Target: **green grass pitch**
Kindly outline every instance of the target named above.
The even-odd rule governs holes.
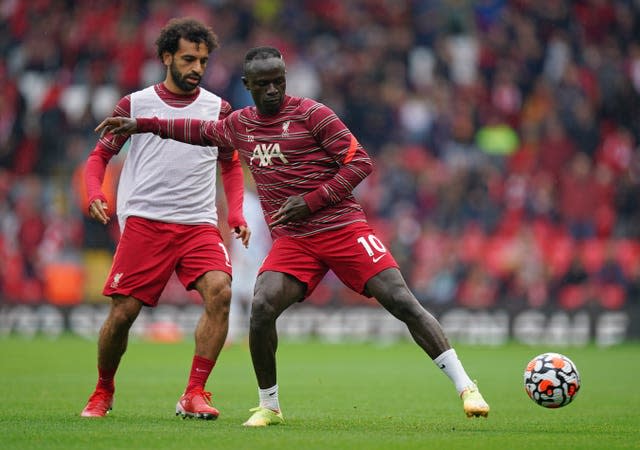
[[[455,346],[470,375],[477,380],[492,409],[488,419],[467,419],[462,412],[461,403],[448,379],[410,342],[383,345],[356,343],[281,342],[278,354],[280,398],[287,424],[258,430],[240,426],[258,400],[247,344],[237,344],[225,348],[208,384],[221,415],[217,421],[184,420],[174,416],[174,406],[185,385],[193,348],[193,343],[163,344],[132,340],[117,377],[117,393],[113,412],[105,419],[85,419],[78,416],[95,383],[96,343],[71,336],[58,339],[0,337],[0,449],[305,449],[605,449],[640,448],[640,391],[637,380],[640,369],[640,344],[627,344],[605,349],[592,346],[580,348],[530,347],[518,345],[495,347]],[[581,372],[582,388],[573,403],[559,410],[548,410],[534,404],[524,393],[521,378],[528,359],[545,351],[563,352],[575,362]]]

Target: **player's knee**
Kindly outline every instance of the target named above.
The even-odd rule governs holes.
[[[406,321],[406,320],[422,313],[423,309],[419,303],[411,293],[407,290],[400,289],[389,293],[386,299],[380,301],[384,307],[396,317],[402,320]]]
[[[273,322],[277,318],[277,314],[275,309],[269,300],[263,296],[257,295],[252,300],[250,321],[252,325],[259,326],[264,323],[268,323]]]
[[[232,291],[230,284],[222,284],[210,285],[204,290],[203,295],[205,302],[221,306],[228,306],[230,304]]]
[[[223,315],[228,317],[230,311],[231,295],[231,286],[226,285],[209,286],[203,293],[205,307],[208,314],[213,315]]]
[[[121,330],[127,330],[131,327],[135,320],[138,314],[138,312],[130,308],[120,307],[112,307],[109,316],[109,322],[114,329]]]
[[[217,301],[221,304],[226,306],[228,308],[230,304],[232,295],[232,290],[230,285],[226,284],[218,290],[216,296]]]

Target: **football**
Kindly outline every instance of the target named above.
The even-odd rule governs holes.
[[[548,408],[559,408],[568,405],[576,396],[581,386],[579,373],[575,364],[567,357],[558,353],[544,353],[533,358],[527,365],[524,374],[524,384],[525,390],[530,398],[539,405]]]

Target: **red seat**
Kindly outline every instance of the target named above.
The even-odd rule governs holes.
[[[636,265],[640,264],[640,243],[633,240],[624,239],[617,241],[616,248],[616,256],[626,275],[631,275]]]
[[[618,285],[610,284],[601,286],[598,288],[596,293],[599,303],[603,308],[611,310],[617,310],[622,308],[626,301],[626,294],[624,288]]]
[[[580,252],[582,261],[587,272],[592,274],[597,272],[602,266],[605,259],[606,249],[607,242],[599,239],[590,239],[581,244]]]
[[[476,227],[471,227],[466,230],[458,241],[459,245],[458,253],[461,261],[467,263],[474,263],[480,261],[484,254],[487,243],[487,239],[483,231]]]
[[[554,234],[544,244],[542,248],[544,253],[545,259],[550,268],[551,275],[558,275],[564,273],[569,267],[575,251],[575,243],[573,239],[566,235]]]
[[[563,287],[560,291],[559,298],[559,304],[563,309],[568,310],[574,310],[584,306],[587,300],[586,290],[585,286],[579,285],[572,285]]]

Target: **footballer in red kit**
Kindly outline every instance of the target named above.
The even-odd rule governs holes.
[[[107,164],[130,141],[118,184],[117,213],[121,235],[103,291],[103,295],[111,297],[111,307],[98,336],[98,382],[80,416],[85,417],[104,417],[111,411],[115,392],[115,375],[127,347],[129,330],[144,306],[155,307],[165,286],[174,272],[186,289],[195,289],[201,296],[204,308],[194,332],[195,349],[186,388],[176,404],[176,416],[216,419],[220,412],[212,405],[210,392],[204,389],[226,339],[231,295],[231,265],[218,224],[216,201],[216,173],[219,162],[222,181],[229,206],[228,224],[244,245],[248,245],[250,234],[242,213],[243,195],[243,179],[242,168],[232,149],[219,149],[215,146],[197,147],[147,134],[128,137],[115,135],[101,137],[87,159],[85,171],[89,216],[106,226],[111,219],[107,200],[101,189]],[[199,86],[211,53],[218,45],[216,36],[210,28],[192,19],[171,19],[161,31],[157,41],[157,54],[167,69],[164,81],[125,96],[116,105],[113,115],[134,117],[149,114],[165,117],[225,118],[231,111],[229,103]]]
[[[257,277],[251,308],[249,339],[252,362],[258,385],[259,404],[244,425],[253,428],[285,423],[279,403],[276,364],[277,337],[276,320],[290,306],[308,296],[327,270],[332,270],[351,289],[375,299],[392,315],[405,323],[414,340],[434,362],[452,381],[463,402],[463,410],[468,417],[488,416],[489,408],[475,382],[470,379],[436,318],[421,305],[409,289],[394,259],[369,226],[365,214],[351,192],[372,170],[372,161],[347,127],[329,107],[311,99],[286,95],[286,73],[284,60],[279,50],[272,47],[260,47],[249,50],[245,56],[243,81],[256,104],[234,112],[225,120],[161,119],[156,117],[106,118],[95,130],[101,133],[123,134],[152,133],[159,136],[193,144],[237,148],[250,170],[256,183],[262,208],[274,241]]]

